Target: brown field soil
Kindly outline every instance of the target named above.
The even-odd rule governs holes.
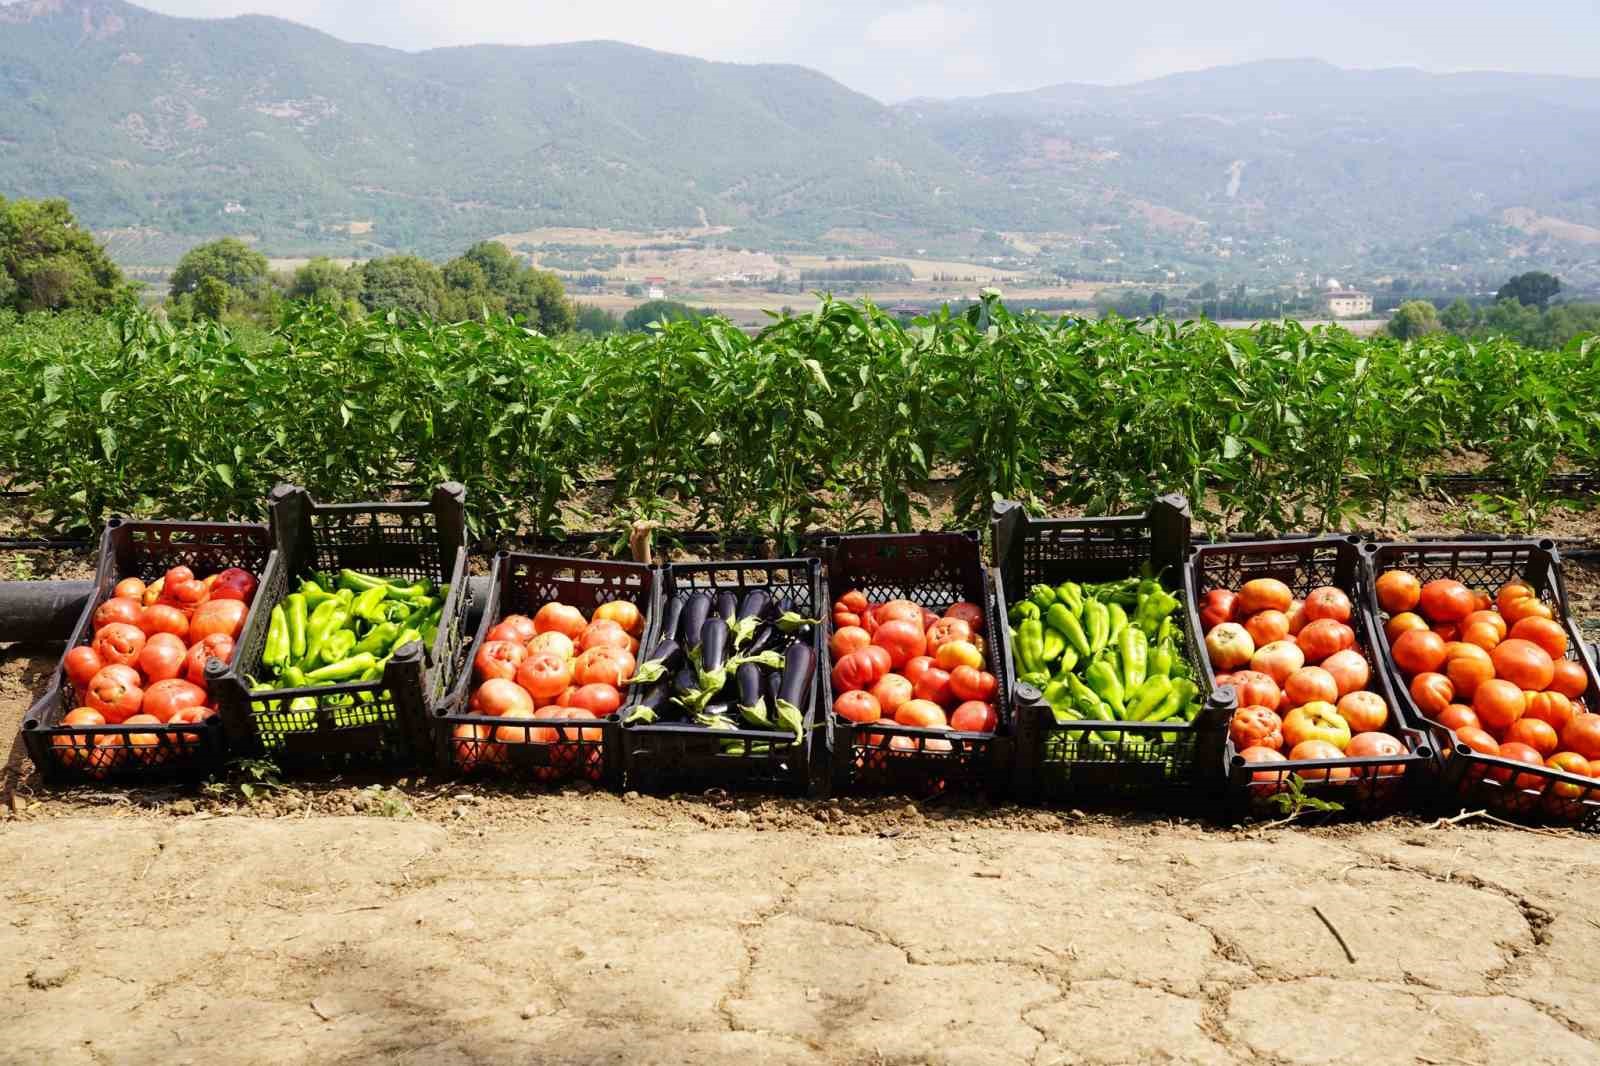
[[[813,801],[720,795],[654,797],[571,788],[554,794],[420,777],[292,784],[245,800],[236,787],[46,790],[13,740],[26,706],[41,692],[60,645],[0,646],[0,731],[8,757],[0,792],[0,981],[12,1005],[0,1018],[0,1064],[217,1063],[947,1063],[1576,1064],[1600,1062],[1600,1000],[1593,975],[1600,948],[1600,841],[1592,835],[1396,817],[1374,825],[1228,827],[1195,820],[903,799]],[[1569,590],[1584,621],[1600,620],[1600,571],[1572,565]],[[82,556],[35,553],[36,576],[84,577]]]

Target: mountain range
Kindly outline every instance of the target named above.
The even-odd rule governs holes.
[[[718,232],[718,241],[775,248],[1029,252],[1071,268],[1146,273],[1230,260],[1255,272],[1433,270],[1454,263],[1526,259],[1600,271],[1600,80],[1511,74],[1434,75],[1412,70],[1352,71],[1305,59],[1204,70],[1122,87],[1064,84],[1031,92],[887,106],[802,66],[721,64],[609,42],[524,47],[474,46],[412,53],[347,42],[278,18],[174,19],[116,0],[26,0],[0,6],[0,196],[64,196],[124,259],[167,259],[185,244],[220,234],[249,235],[272,254],[450,253],[483,236],[544,226]]]

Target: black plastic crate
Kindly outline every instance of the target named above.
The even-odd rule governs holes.
[[[823,645],[821,625],[813,625],[808,639],[816,658],[816,675],[805,690],[804,731],[797,742],[790,733],[741,728],[732,731],[712,730],[684,722],[626,723],[622,727],[625,778],[628,787],[648,791],[702,791],[714,788],[739,789],[813,795],[826,785],[825,759],[831,738],[831,715],[821,713]],[[766,588],[775,599],[788,598],[801,616],[818,618],[824,610],[820,560],[812,558],[669,564],[663,571],[661,600],[664,616],[671,614],[671,605],[701,592],[742,594],[749,589]]]
[[[997,677],[995,704],[998,723],[995,733],[932,731],[887,722],[863,726],[832,713],[831,787],[834,795],[894,792],[924,797],[948,790],[979,791],[995,796],[1009,789],[1014,749],[1011,703],[1003,666],[996,660],[1005,648],[998,634],[1006,625],[990,572],[982,565],[980,541],[974,533],[912,533],[839,537],[826,545],[821,675],[825,709],[831,713],[833,660],[829,648],[833,627],[829,604],[850,590],[860,590],[873,603],[906,598],[940,615],[957,601],[978,604],[986,616],[983,636],[987,670]]]
[[[1234,709],[1231,690],[1211,698],[1193,722],[1058,722],[1036,687],[1018,683],[1008,625],[1000,625],[1006,686],[1010,688],[1016,727],[1014,791],[1025,802],[1090,806],[1116,805],[1159,808],[1187,814],[1209,813],[1217,798],[1218,774],[1227,723]],[[993,543],[1001,587],[997,596],[1002,606],[1025,599],[1035,583],[1116,581],[1148,570],[1168,590],[1181,596],[1182,566],[1190,543],[1191,519],[1187,500],[1179,494],[1158,498],[1144,515],[1035,520],[1013,501],[996,502],[993,513]],[[1201,664],[1191,641],[1183,639],[1183,650],[1198,678]],[[1096,734],[1114,735],[1114,740],[1099,739]]]
[[[203,724],[72,727],[61,726],[62,718],[79,704],[63,665],[58,665],[49,687],[23,722],[22,735],[31,759],[50,785],[113,779],[135,781],[202,776],[219,768],[226,754],[222,723],[215,717]],[[93,591],[69,641],[68,650],[93,642],[92,612],[112,595],[117,582],[133,576],[151,584],[173,566],[186,565],[202,578],[235,566],[251,571],[263,587],[268,573],[276,568],[269,529],[259,524],[139,521],[113,517],[103,531]],[[259,586],[245,625],[257,614],[263,597]]]
[[[463,666],[471,643],[466,623],[470,602],[466,573],[464,488],[449,482],[436,488],[428,502],[316,504],[303,489],[280,484],[271,495],[272,528],[280,562],[258,593],[258,605],[240,640],[233,665],[213,678],[229,746],[234,753],[274,760],[284,770],[325,771],[403,767],[432,760],[431,708],[443,702]],[[270,613],[306,576],[345,568],[381,576],[450,584],[437,637],[429,648],[407,646],[392,657],[379,681],[292,689],[252,690],[251,681],[260,677]]]
[[[1476,752],[1457,742],[1454,733],[1423,715],[1393,659],[1389,639],[1381,627],[1375,580],[1383,572],[1397,568],[1415,574],[1421,582],[1450,577],[1494,595],[1503,584],[1515,579],[1524,580],[1553,611],[1568,635],[1567,657],[1582,664],[1589,683],[1581,701],[1592,711],[1600,710],[1600,683],[1591,648],[1583,643],[1570,615],[1557,545],[1551,539],[1538,540],[1390,542],[1370,543],[1362,547],[1368,609],[1378,627],[1377,640],[1384,667],[1410,718],[1430,730],[1439,754],[1438,802],[1447,809],[1487,810],[1526,821],[1571,824],[1590,829],[1600,828],[1600,781]]]
[[[1368,689],[1383,698],[1391,713],[1390,733],[1406,748],[1400,756],[1290,761],[1251,765],[1239,756],[1231,737],[1224,736],[1225,810],[1233,818],[1282,815],[1282,804],[1273,798],[1287,790],[1294,775],[1299,777],[1303,794],[1340,804],[1342,816],[1377,818],[1415,805],[1425,791],[1433,757],[1432,741],[1418,729],[1406,706],[1399,702],[1373,638],[1374,624],[1366,605],[1367,594],[1358,539],[1349,537],[1318,537],[1210,544],[1193,546],[1185,570],[1185,605],[1192,646],[1202,650],[1204,637],[1198,609],[1201,596],[1215,588],[1237,592],[1248,581],[1262,577],[1280,580],[1299,598],[1320,587],[1336,587],[1351,599],[1355,649],[1367,659],[1370,670]],[[1216,673],[1205,653],[1198,654],[1203,690],[1216,689]]]
[[[636,605],[645,619],[637,657],[641,662],[653,647],[660,614],[660,571],[645,564],[507,553],[497,554],[482,618],[467,655],[467,662],[443,703],[434,708],[435,755],[440,766],[452,766],[460,772],[510,776],[546,783],[585,780],[616,789],[622,782],[621,714],[638,701],[641,686],[629,686],[620,712],[597,722],[582,720],[541,720],[537,727],[505,724],[504,719],[470,713],[469,701],[475,682],[471,663],[492,627],[509,614],[533,616],[545,603],[558,602],[580,609],[589,617],[602,604],[623,600]]]

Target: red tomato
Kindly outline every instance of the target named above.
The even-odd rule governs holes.
[[[63,664],[69,680],[76,689],[82,690],[93,676],[100,671],[105,664],[90,644],[72,647],[65,655]]]
[[[1391,644],[1397,642],[1403,633],[1415,630],[1420,631],[1429,631],[1430,627],[1422,617],[1414,613],[1407,612],[1392,616],[1384,625],[1384,631]]]
[[[1422,614],[1432,623],[1458,623],[1477,608],[1477,602],[1470,590],[1461,582],[1451,579],[1439,579],[1428,582],[1421,588],[1419,601]]]
[[[214,658],[226,664],[231,662],[235,648],[233,639],[221,634],[214,634],[195,644],[190,648],[185,658],[183,677],[193,684],[205,687],[205,668],[208,661]]]
[[[179,711],[204,706],[207,696],[204,689],[185,680],[173,678],[156,682],[146,690],[141,707],[142,713],[153,716],[159,723],[165,723]]]
[[[1553,618],[1553,609],[1535,596],[1530,595],[1513,601],[1504,607],[1501,612],[1507,623],[1514,627],[1518,622],[1528,618],[1538,618],[1549,619]]]
[[[1548,689],[1566,696],[1570,699],[1577,699],[1583,697],[1588,687],[1587,675],[1581,663],[1568,659],[1562,659],[1554,663],[1552,680]]]
[[[1554,663],[1549,653],[1539,645],[1524,639],[1512,638],[1499,643],[1491,654],[1497,676],[1511,682],[1526,691],[1541,691],[1547,688],[1554,679]]]
[[[187,647],[190,634],[190,619],[178,608],[169,604],[158,603],[142,608],[137,625],[147,636],[162,633],[174,635],[184,641]]]
[[[978,605],[970,602],[962,601],[954,604],[946,610],[944,617],[964,621],[974,633],[981,632],[984,627],[984,612]]]
[[[891,671],[891,657],[889,651],[885,648],[876,644],[872,644],[860,650],[859,655],[869,658],[874,662],[878,671],[878,677]]]
[[[1592,762],[1600,759],[1600,715],[1584,713],[1575,715],[1561,732],[1562,749],[1576,752]]]
[[[619,689],[607,684],[585,684],[571,698],[570,707],[588,710],[599,719],[615,713],[621,705],[622,697]]]
[[[1244,622],[1245,627],[1257,649],[1275,642],[1284,641],[1289,635],[1289,619],[1285,613],[1274,610],[1266,610],[1253,615]]]
[[[560,632],[576,641],[584,631],[588,623],[581,611],[574,607],[552,601],[543,605],[532,620],[533,631],[523,638],[524,643],[539,633],[550,631]],[[501,625],[513,625],[520,631],[526,631],[523,616],[508,616],[501,621]]]
[[[1540,752],[1527,744],[1514,741],[1508,741],[1501,744],[1498,754],[1500,758],[1542,768],[1544,767],[1544,759]],[[1510,784],[1514,789],[1541,789],[1546,780],[1539,775],[1527,774],[1515,774],[1515,780],[1511,768],[1495,767],[1490,769],[1488,776],[1497,781]]]
[[[1339,652],[1353,648],[1355,641],[1353,629],[1344,623],[1329,619],[1323,619],[1308,622],[1296,638],[1308,661],[1320,663]]]
[[[97,632],[109,625],[118,623],[138,626],[143,609],[137,600],[131,598],[113,597],[100,604],[95,610],[93,616],[93,629]]]
[[[993,706],[980,700],[970,700],[960,704],[950,716],[950,728],[958,732],[993,733],[998,725],[998,716]]]
[[[1335,587],[1327,586],[1315,589],[1306,596],[1303,608],[1306,618],[1310,621],[1329,619],[1342,623],[1348,623],[1353,613],[1353,606],[1347,594]]]
[[[1423,673],[1416,676],[1412,681],[1410,687],[1410,694],[1423,714],[1431,718],[1435,717],[1444,712],[1454,701],[1454,689],[1447,676],[1435,673]]]
[[[935,663],[939,668],[951,671],[961,666],[967,666],[981,670],[986,664],[982,653],[973,643],[966,641],[951,641],[941,646],[935,656]]]
[[[171,570],[167,578],[164,582],[160,601],[173,604],[185,612],[191,612],[202,603],[206,602],[209,596],[209,589],[204,582],[191,577],[187,580],[175,581],[171,579]]]
[[[921,699],[914,699],[899,707],[895,719],[897,724],[922,728],[944,729],[949,726],[943,709],[939,704]]]
[[[1282,720],[1273,710],[1263,706],[1241,706],[1234,714],[1230,722],[1229,735],[1236,748],[1241,750],[1259,746],[1277,751],[1282,748],[1284,740],[1281,730]]]
[[[1230,683],[1237,693],[1238,705],[1242,707],[1253,706],[1262,706],[1275,712],[1282,702],[1283,693],[1278,684],[1270,675],[1253,671],[1248,670],[1235,672]]]
[[[642,613],[634,603],[624,600],[617,600],[602,604],[596,608],[593,614],[593,621],[609,620],[617,623],[632,637],[637,638],[642,635],[644,620]]]
[[[190,619],[187,638],[192,642],[200,641],[214,634],[220,634],[238,640],[248,613],[248,606],[241,600],[209,600],[196,607]]]
[[[125,623],[111,623],[99,630],[94,639],[92,647],[101,660],[107,664],[130,666],[136,661],[146,642],[145,634],[137,626]]]
[[[1282,581],[1270,578],[1259,578],[1246,582],[1239,591],[1236,606],[1237,616],[1246,617],[1265,610],[1275,610],[1288,613],[1293,601],[1293,593]]]
[[[483,683],[473,694],[469,706],[470,713],[480,715],[498,717],[531,717],[535,710],[535,703],[527,691],[515,682],[497,678],[493,678]]]
[[[1481,728],[1481,723],[1476,713],[1468,706],[1457,703],[1449,706],[1435,719],[1439,724],[1452,731],[1469,728]]]
[[[864,620],[861,615],[851,612],[835,610],[832,617],[835,629],[856,628],[864,628]]]
[[[872,636],[872,643],[887,650],[890,656],[890,670],[899,669],[912,659],[924,655],[927,649],[926,635],[920,624],[901,619],[884,620],[880,619],[880,625]]]
[[[632,647],[632,640],[627,633],[618,623],[608,620],[600,620],[591,623],[583,629],[576,642],[579,652],[599,647],[608,647],[619,648],[626,651]]]
[[[544,653],[553,654],[563,659],[574,658],[579,652],[573,639],[563,633],[552,630],[536,635],[524,645],[527,656]],[[502,629],[498,624],[494,629]],[[510,643],[520,643],[515,641],[506,641]]]
[[[1392,648],[1392,657],[1396,665],[1408,676],[1428,672],[1436,672],[1445,662],[1445,641],[1437,634],[1429,630],[1412,630],[1401,634],[1394,642]]]
[[[211,586],[210,598],[218,600],[236,600],[247,604],[252,601],[258,586],[257,580],[253,574],[241,568],[229,568],[219,573]]]
[[[454,756],[457,767],[466,772],[503,762],[505,758],[504,750],[493,742],[495,730],[493,726],[465,723],[455,727],[452,734]]]
[[[1309,739],[1296,744],[1289,753],[1288,758],[1290,762],[1307,761],[1322,761],[1340,759],[1346,757],[1344,751],[1334,743],[1318,739]],[[1351,777],[1353,770],[1349,767],[1340,766],[1316,769],[1299,768],[1295,770],[1305,781],[1337,781],[1346,780]]]
[[[1286,761],[1284,756],[1276,749],[1264,746],[1255,746],[1239,751],[1236,757],[1248,764],[1281,763]],[[1252,781],[1258,785],[1269,785],[1281,787],[1283,774],[1282,770],[1265,770],[1252,773]]]
[[[1509,632],[1509,637],[1527,640],[1541,647],[1555,660],[1565,657],[1569,643],[1567,633],[1562,625],[1554,620],[1537,617],[1527,617],[1517,622]]]
[[[1391,569],[1377,578],[1375,585],[1378,600],[1382,610],[1389,614],[1394,615],[1413,611],[1420,603],[1421,584],[1415,576],[1408,572]]]
[[[1512,724],[1506,732],[1506,741],[1520,743],[1537,750],[1543,760],[1553,754],[1558,750],[1560,738],[1557,730],[1548,723],[1540,719],[1524,716]]]
[[[858,614],[863,614],[869,610],[870,604],[863,592],[857,590],[849,590],[836,603],[835,610],[842,609]]]
[[[937,667],[932,667],[925,671],[919,681],[915,682],[913,687],[915,699],[934,703],[942,707],[952,702],[954,697],[951,688],[951,674]]]
[[[485,641],[474,658],[474,674],[479,683],[494,678],[514,680],[517,669],[526,657],[527,653],[521,645],[507,641]]]
[[[113,593],[114,597],[130,599],[142,605],[142,600],[147,587],[139,577],[129,577],[123,579],[116,584]]]
[[[1341,697],[1347,694],[1361,691],[1367,687],[1371,675],[1370,667],[1365,657],[1359,652],[1352,649],[1348,649],[1336,653],[1323,661],[1321,667],[1334,677]]]
[[[973,631],[970,625],[961,619],[946,617],[936,621],[928,628],[926,637],[928,653],[936,653],[938,648],[944,644],[959,641],[972,643]]]
[[[137,673],[130,668],[110,663],[91,679],[87,688],[86,702],[89,707],[103,715],[108,724],[119,724],[127,718],[139,712],[144,696],[143,689],[139,686]],[[124,669],[127,673],[117,672]]]
[[[1284,684],[1284,695],[1290,707],[1296,707],[1315,702],[1334,704],[1339,700],[1338,684],[1332,674],[1319,667],[1304,667],[1290,675]]]
[[[1353,733],[1359,734],[1382,729],[1388,720],[1390,712],[1386,701],[1375,692],[1355,691],[1342,696],[1336,707],[1340,715],[1348,722]]]
[[[1291,674],[1305,665],[1305,655],[1293,640],[1279,640],[1257,648],[1250,662],[1251,670],[1267,675],[1281,686]]]
[[[922,656],[909,661],[901,672],[914,686],[926,671],[936,666],[935,660],[929,656]]]
[[[834,690],[839,693],[872,688],[889,671],[886,665],[864,648],[860,651],[849,653],[834,664],[831,680]]]
[[[530,696],[541,703],[556,697],[574,682],[575,664],[573,660],[564,660],[547,652],[524,659],[517,669],[515,683],[525,689]]]
[[[1404,745],[1396,738],[1388,734],[1380,732],[1362,732],[1353,737],[1343,753],[1346,757],[1359,758],[1382,757],[1400,755],[1405,753]],[[1378,767],[1377,774],[1381,776],[1403,774],[1405,770],[1404,764],[1385,764]]]
[[[486,640],[498,643],[512,643],[523,647],[538,634],[523,636],[523,626],[514,622],[512,618],[520,618],[531,629],[532,622],[520,616],[513,616],[492,626],[486,635]],[[564,639],[571,640],[565,634],[556,633]]]
[[[1514,683],[1500,679],[1493,679],[1480,685],[1475,694],[1472,705],[1484,728],[1492,733],[1504,733],[1526,710],[1526,698],[1522,689]]]
[[[1579,754],[1572,752],[1559,752],[1546,758],[1546,766],[1579,777],[1596,777],[1597,768]],[[1582,796],[1591,786],[1565,782],[1556,782],[1551,785],[1550,792],[1555,795],[1570,799]]]
[[[573,681],[580,686],[592,684],[606,684],[620,689],[634,673],[637,665],[634,656],[627,651],[619,648],[602,646],[589,649],[581,654],[575,661],[573,676]]]
[[[1200,602],[1199,611],[1203,632],[1208,632],[1220,624],[1233,621],[1236,617],[1237,607],[1237,595],[1230,590],[1220,589],[1213,589],[1205,593]]]
[[[137,661],[137,666],[146,682],[152,683],[178,678],[183,672],[188,650],[179,638],[169,633],[156,633],[148,639]]]
[[[835,661],[870,644],[872,639],[865,629],[855,625],[836,628],[829,642],[829,650]]]
[[[867,724],[879,721],[883,712],[878,700],[871,693],[860,690],[853,690],[840,694],[834,702],[834,711],[841,717],[858,724]]]
[[[1464,700],[1469,701],[1475,696],[1478,686],[1494,677],[1495,669],[1490,654],[1478,645],[1466,642],[1456,642],[1447,646],[1447,656],[1443,671],[1449,678],[1457,696]]]
[[[892,718],[898,707],[914,698],[914,687],[910,680],[900,674],[890,673],[880,678],[870,689],[871,695],[877,700],[883,716]]]
[[[1478,727],[1464,727],[1455,730],[1455,737],[1458,744],[1480,754],[1495,755],[1499,754],[1499,744],[1492,735]]]
[[[891,621],[900,620],[910,622],[925,633],[924,610],[920,605],[908,600],[896,599],[876,607],[872,612],[879,626]]]
[[[1575,708],[1570,700],[1557,691],[1527,694],[1523,719],[1539,720],[1548,724],[1559,735],[1571,720],[1575,713]]]
[[[998,688],[998,681],[995,675],[967,665],[957,667],[950,672],[950,691],[954,699],[966,703],[974,702],[985,703],[993,698]]]

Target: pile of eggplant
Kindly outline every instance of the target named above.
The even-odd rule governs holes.
[[[698,592],[669,604],[659,641],[629,683],[650,686],[640,702],[625,716],[626,725],[677,721],[719,731],[747,729],[792,734],[796,743],[803,738],[806,695],[816,667],[816,655],[811,643],[820,620],[801,616],[787,597],[773,597],[767,589],[755,588],[740,595],[732,590]]]

